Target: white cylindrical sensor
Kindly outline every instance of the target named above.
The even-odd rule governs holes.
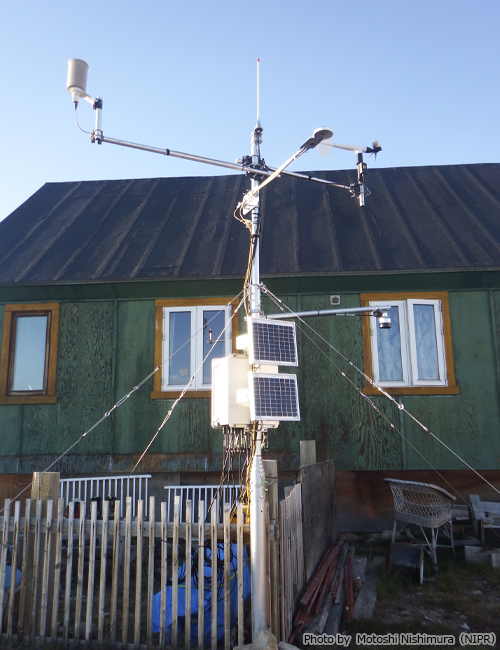
[[[78,101],[78,98],[86,96],[87,75],[89,66],[86,62],[80,59],[72,59],[68,61],[67,89],[69,93],[73,95],[73,101]]]

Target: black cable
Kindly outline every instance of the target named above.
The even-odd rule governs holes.
[[[198,563],[198,556],[200,548],[202,548],[204,553],[204,566],[211,569],[212,563],[211,544],[211,540],[206,540],[203,547],[198,547],[192,554],[192,580],[193,584],[197,589],[199,584]],[[216,570],[217,596],[217,600],[220,600],[224,587],[224,542],[218,542],[216,551],[217,555]],[[233,544],[230,544],[230,554],[229,558],[230,568],[235,573],[237,569],[236,558],[233,548]],[[204,593],[211,591],[212,585],[212,576],[203,576],[204,584]],[[235,588],[236,581],[234,581],[230,588],[230,592]]]

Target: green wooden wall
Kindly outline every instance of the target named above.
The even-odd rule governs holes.
[[[155,298],[61,301],[57,378],[57,405],[0,405],[0,473],[40,470],[74,443],[120,399],[153,370]],[[393,428],[357,391],[365,382],[353,365],[363,370],[363,347],[360,317],[339,316],[308,319],[306,325],[298,323],[299,366],[297,370],[300,394],[301,422],[283,424],[269,435],[269,452],[279,459],[281,469],[297,467],[300,439],[316,439],[318,460],[333,459],[337,469],[465,469],[464,465],[384,396],[370,399],[393,424]],[[483,289],[449,292],[454,360],[460,395],[402,397],[397,399],[438,437],[476,469],[496,469],[500,462],[499,363],[500,291]],[[171,406],[173,401],[151,400],[152,378],[72,449],[57,466],[62,472],[127,471],[152,438]],[[189,399],[181,403],[154,442],[140,471],[167,471],[221,469],[222,433],[210,427],[210,401]],[[334,278],[329,293],[280,295],[292,310],[330,309],[330,293],[337,293]],[[359,306],[359,292],[341,294],[342,307]],[[267,312],[278,311],[266,297],[264,303]],[[0,309],[0,329],[3,322],[3,305]],[[326,339],[338,352],[327,346]]]

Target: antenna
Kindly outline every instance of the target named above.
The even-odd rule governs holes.
[[[257,59],[257,124],[260,124],[260,59]]]

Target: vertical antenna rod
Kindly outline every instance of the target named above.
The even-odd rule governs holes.
[[[257,124],[260,124],[260,59],[257,59]]]
[[[252,224],[251,233],[252,241],[251,272],[249,292],[250,302],[250,314],[253,316],[259,316],[261,312],[260,279],[260,273],[259,269],[260,261],[259,227],[260,204],[258,191],[256,197],[256,204],[252,212]],[[259,104],[259,71],[260,59],[257,62],[257,122],[251,136],[251,165],[258,168],[261,163],[260,150],[260,145],[262,141],[262,134],[263,130],[260,123],[259,115],[260,111]],[[258,187],[259,183],[256,178],[252,178],[251,183],[251,191],[254,192]]]

